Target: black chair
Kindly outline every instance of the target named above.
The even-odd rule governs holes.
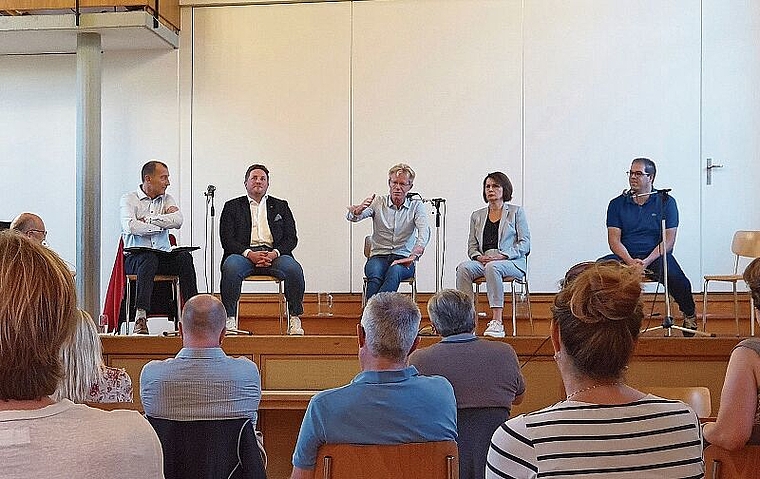
[[[486,408],[463,408],[457,409],[457,417],[458,437],[457,442],[459,453],[459,479],[483,479],[485,475],[486,458],[493,433],[509,417],[510,409],[501,407],[488,407]]]
[[[266,479],[266,473],[251,420],[246,418],[209,420],[179,421],[147,417],[157,434],[162,445],[164,461],[164,474],[166,479]]]

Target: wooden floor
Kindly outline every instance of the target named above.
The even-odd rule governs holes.
[[[223,346],[228,355],[248,357],[257,363],[261,372],[263,395],[260,408],[259,427],[263,432],[269,457],[268,476],[274,479],[289,477],[291,455],[308,399],[317,391],[346,384],[359,371],[355,327],[359,319],[360,295],[336,295],[333,316],[318,316],[313,298],[307,295],[306,313],[302,316],[306,337],[291,337],[279,334],[276,295],[259,295],[244,296],[241,311],[241,327],[253,329],[255,336],[226,337]],[[646,333],[640,340],[626,375],[626,381],[634,387],[657,386],[707,386],[711,392],[714,416],[717,412],[728,356],[738,340],[732,312],[732,297],[712,294],[707,329],[717,337],[684,338],[677,332],[665,338],[662,331]],[[553,350],[548,340],[550,295],[535,295],[533,301],[534,331],[525,317],[518,321],[518,337],[509,336],[501,340],[512,345],[517,352],[527,384],[525,401],[513,410],[514,415],[551,405],[564,397],[564,390],[553,359]],[[148,360],[172,357],[182,347],[180,338],[103,336],[104,354],[109,365],[126,368],[133,380],[135,390],[139,392],[139,373]],[[749,332],[748,306],[745,302],[740,325],[743,337]],[[437,342],[439,337],[424,337],[422,347]],[[422,310],[429,295],[419,294],[418,300]],[[655,317],[651,322],[658,325],[661,320]],[[481,332],[487,321],[482,321],[479,327]],[[135,408],[141,409],[138,396]]]

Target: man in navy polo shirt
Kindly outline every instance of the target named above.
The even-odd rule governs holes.
[[[647,277],[663,284],[662,240],[661,225],[663,212],[665,216],[665,250],[667,251],[668,289],[684,316],[683,327],[696,330],[697,326],[691,285],[672,253],[676,238],[678,223],[678,211],[675,199],[652,188],[656,173],[656,164],[648,158],[635,158],[628,174],[630,190],[611,200],[607,210],[608,243],[613,254],[601,258],[601,260],[614,259],[647,271]],[[695,334],[683,332],[684,336],[690,337]]]

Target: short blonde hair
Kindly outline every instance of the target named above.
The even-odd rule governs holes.
[[[72,334],[77,317],[75,288],[72,275],[62,260],[51,250],[33,242],[21,235],[6,231],[0,234],[0,400],[36,400],[54,393],[62,376],[60,349],[64,341]]]
[[[389,177],[398,176],[402,174],[406,174],[409,178],[409,182],[413,182],[415,178],[415,173],[413,169],[408,165],[404,163],[398,163],[390,168],[388,172]]]

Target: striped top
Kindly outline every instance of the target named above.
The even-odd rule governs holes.
[[[486,479],[507,478],[550,478],[557,479],[576,478],[593,479],[702,478],[704,473],[701,430],[696,414],[684,403],[649,395],[637,401],[620,405],[599,405],[575,401],[565,401],[535,412],[510,419],[495,431],[487,456]]]

